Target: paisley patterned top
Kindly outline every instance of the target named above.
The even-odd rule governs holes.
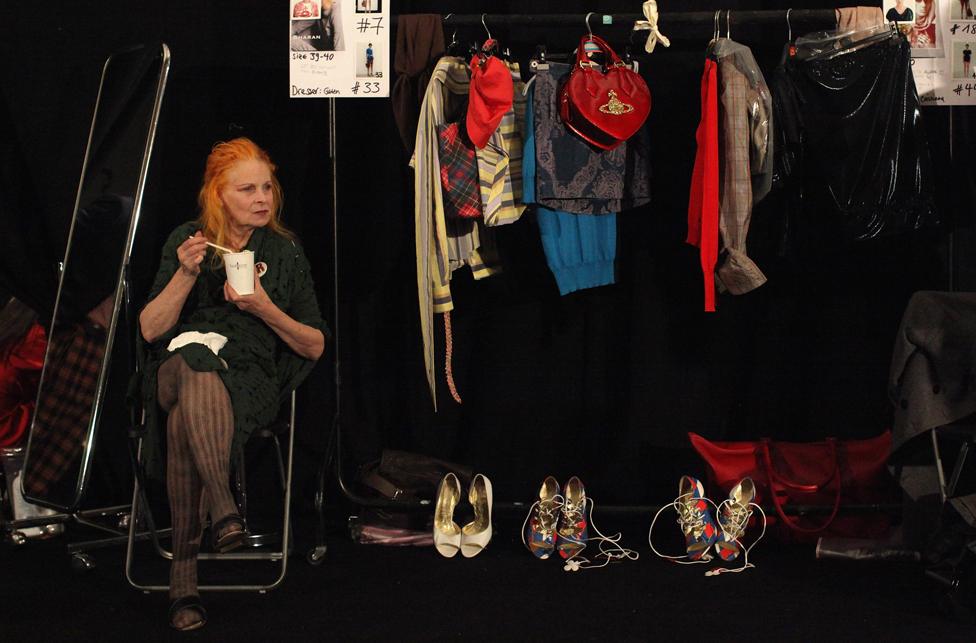
[[[148,467],[158,434],[161,411],[156,404],[157,386],[156,375],[160,364],[178,351],[193,370],[218,372],[230,395],[235,417],[234,450],[241,448],[253,430],[274,421],[281,403],[312,369],[315,362],[298,356],[260,319],[224,300],[223,286],[226,279],[223,263],[208,249],[195,285],[184,305],[177,324],[152,344],[142,343],[142,397],[150,439],[146,440],[144,451]],[[321,330],[328,338],[329,330],[321,316],[307,259],[298,244],[267,229],[257,228],[244,249],[255,251],[255,263],[262,262],[268,267],[261,278],[261,284],[273,302],[296,321]],[[163,289],[180,266],[177,256],[177,247],[200,228],[195,221],[182,224],[172,232],[163,248],[161,262],[148,300],[155,298]],[[189,344],[169,353],[167,346],[172,338],[186,331],[215,332],[229,338],[218,358],[202,344]]]
[[[649,132],[646,125],[627,141],[612,150],[600,150],[591,146],[566,128],[559,117],[559,88],[573,68],[569,64],[549,62],[548,68],[540,67],[536,74],[533,104],[534,130],[536,141],[536,203],[551,209],[580,214],[609,214],[641,206],[650,202]]]

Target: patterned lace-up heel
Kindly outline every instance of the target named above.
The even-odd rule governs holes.
[[[555,549],[557,537],[557,523],[563,503],[559,485],[554,477],[548,476],[543,482],[539,490],[538,499],[531,507],[523,530],[523,542],[532,554],[537,558],[544,560],[549,558]]]
[[[588,526],[585,515],[586,507],[586,498],[584,486],[578,477],[573,476],[566,484],[564,488],[564,498],[558,522],[556,547],[561,557],[568,560],[580,553],[586,546],[588,538]]]
[[[755,497],[755,486],[750,477],[741,480],[730,492],[729,498],[723,501],[718,507],[717,515],[720,532],[715,544],[715,549],[722,560],[727,561],[735,560],[741,552],[741,545],[740,540],[744,534],[753,512],[750,507]]]
[[[674,504],[678,512],[678,524],[684,534],[686,546],[687,558],[691,560],[709,560],[711,556],[709,550],[718,537],[718,528],[712,516],[707,499],[705,497],[702,483],[692,476],[683,476],[679,482],[679,492]]]

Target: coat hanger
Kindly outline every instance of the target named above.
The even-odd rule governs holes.
[[[719,39],[731,40],[731,10],[725,10],[726,28],[724,36],[721,32],[721,10],[717,10],[713,20],[713,38],[707,49],[708,54],[714,56],[714,46]]]
[[[531,70],[536,70],[540,68],[544,69],[548,69],[547,46],[542,44],[536,45],[535,50],[529,61],[529,66]]]
[[[459,43],[456,38],[457,34],[457,28],[455,27],[452,33],[450,43],[447,45],[446,50],[447,55],[456,55],[456,50]],[[450,13],[442,18],[443,22],[446,23],[455,13]]]
[[[796,47],[792,35],[792,26],[790,20],[790,15],[792,8],[786,10],[786,19],[788,31],[788,38],[783,57],[783,59],[795,57],[796,53]]]
[[[713,45],[719,39],[720,35],[720,18],[721,10],[716,10],[713,17],[713,29],[712,36],[705,50],[710,53]]]
[[[498,54],[499,50],[497,41],[493,38],[489,29],[486,23],[486,14],[481,14],[481,21],[487,35],[487,38],[478,50],[483,59],[489,56]]]
[[[538,44],[530,60],[530,67],[534,69],[541,65],[543,69],[547,69],[550,62],[565,63],[574,62],[576,56],[575,49],[571,52],[558,52],[554,53],[548,50],[547,45],[542,44]]]
[[[539,44],[535,47],[535,52],[530,60],[530,68],[535,69],[540,68],[547,69],[549,62],[569,62],[574,61],[577,53],[576,48],[567,53],[552,53],[547,50],[547,45]],[[588,32],[588,39],[594,36],[589,21],[590,17],[596,12],[588,12],[584,18],[586,27]]]
[[[500,49],[497,41],[492,36],[486,24],[486,14],[482,14],[481,19],[482,23],[488,37],[481,49],[485,52],[485,55],[493,55],[505,61],[509,61],[511,58],[511,52],[509,48]],[[491,42],[491,46],[484,48]]]
[[[532,75],[524,85],[522,90],[523,96],[527,96],[530,87],[536,78],[535,72],[549,69],[549,61],[547,57],[547,47],[543,44],[536,45],[535,51],[529,61],[529,65]]]
[[[633,54],[633,46],[634,48],[633,37],[634,32],[632,29],[629,41],[625,45],[623,54],[621,58],[625,66],[631,68],[634,72],[639,72],[639,63],[635,58]]]
[[[449,56],[454,54],[454,50],[457,45],[457,27],[455,27],[454,31],[451,35],[451,40],[444,49],[444,52]],[[447,21],[451,19],[454,14],[450,13],[440,19],[442,24],[447,24]]]
[[[594,41],[594,36],[589,21],[591,16],[595,14],[595,12],[588,12],[585,17],[585,22],[588,33],[587,37],[583,44],[584,48],[584,53],[589,60],[590,65],[598,66],[603,63],[604,54],[602,49]],[[598,59],[600,62],[593,60],[594,54],[599,54],[600,58]],[[590,46],[587,46],[588,43],[594,43]]]

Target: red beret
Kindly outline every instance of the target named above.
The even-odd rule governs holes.
[[[495,56],[484,57],[477,53],[471,60],[471,73],[470,92],[466,123],[468,136],[477,148],[483,148],[497,128],[503,116],[513,106],[514,88],[511,72],[505,64]]]

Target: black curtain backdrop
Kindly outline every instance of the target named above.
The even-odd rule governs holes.
[[[580,475],[599,503],[653,503],[670,501],[680,475],[697,467],[685,437],[688,430],[727,440],[764,436],[798,440],[875,435],[891,421],[885,390],[892,341],[904,306],[914,290],[948,288],[951,255],[957,288],[975,285],[971,226],[972,176],[958,150],[969,148],[974,136],[972,108],[955,110],[957,164],[949,164],[947,108],[924,109],[947,219],[962,224],[950,241],[949,230],[881,240],[815,257],[780,258],[775,241],[783,202],[771,197],[757,208],[749,247],[770,282],[747,296],[720,298],[716,315],[701,312],[701,277],[695,250],[683,243],[703,58],[711,27],[698,38],[682,38],[642,59],[641,70],[652,90],[652,204],[619,216],[617,284],[560,297],[547,267],[532,214],[499,231],[506,273],[478,283],[463,268],[453,278],[454,373],[464,404],[454,404],[440,376],[436,414],[424,380],[416,294],[411,173],[386,100],[338,99],[339,311],[343,433],[349,471],[387,446],[423,452],[470,464],[493,479],[499,498],[530,501],[544,475]],[[22,298],[49,318],[102,64],[108,55],[133,43],[163,41],[172,49],[173,60],[133,262],[136,297],[144,297],[164,238],[175,225],[196,215],[195,199],[206,155],[214,142],[242,134],[256,139],[277,161],[285,195],[285,222],[301,236],[312,263],[321,306],[335,325],[327,101],[288,98],[288,28],[284,2],[211,0],[50,2],[39,8],[6,0],[0,34],[0,289]],[[334,409],[332,349],[300,391],[298,494],[307,503]],[[396,2],[395,13],[584,13],[595,8],[583,2]],[[491,28],[524,66],[537,43],[553,52],[571,51],[585,27],[570,29]],[[776,64],[787,35],[737,26],[733,10],[732,37],[750,44],[767,73]],[[682,3],[681,10],[786,9],[787,2],[695,2]],[[640,2],[604,1],[599,11],[635,13]],[[628,30],[606,31],[618,51],[627,43]],[[482,39],[482,29],[463,27],[458,40]],[[443,360],[443,333],[438,316],[438,360]],[[632,45],[640,53],[643,34]]]

